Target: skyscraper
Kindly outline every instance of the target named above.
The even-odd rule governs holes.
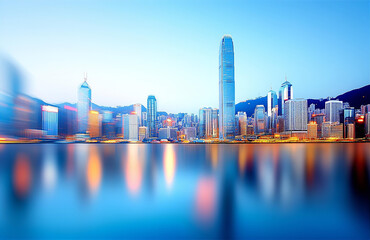
[[[199,138],[211,138],[213,135],[212,113],[212,108],[201,108],[199,111]]]
[[[157,137],[157,102],[155,96],[151,95],[149,95],[147,101],[147,125],[148,129],[149,137]]]
[[[43,129],[45,135],[48,136],[57,137],[58,135],[58,108],[56,107],[51,106],[47,105],[43,105],[42,108],[42,131]]]
[[[278,106],[277,96],[276,92],[272,90],[271,89],[268,93],[267,98],[267,111],[268,117],[271,117],[272,115],[272,110],[277,104]]]
[[[78,99],[77,108],[78,114],[77,112],[78,118],[78,133],[82,133],[84,134],[86,133],[88,129],[88,125],[89,113],[91,110],[91,90],[88,84],[87,83],[87,77],[85,74],[84,81],[78,91]]]
[[[139,125],[140,127],[142,124],[142,108],[140,103],[135,104],[133,105],[134,111],[138,117]]]
[[[332,123],[336,122],[340,122],[340,111],[343,107],[343,102],[341,101],[335,100],[332,100],[325,102],[325,108],[326,118],[326,122],[330,122]]]
[[[307,129],[307,100],[305,99],[293,99],[286,101],[284,105],[284,116],[285,124],[284,122],[285,130],[288,131],[306,131]]]
[[[292,85],[288,80],[287,82],[287,78],[285,76],[285,81],[281,86],[279,92],[278,108],[278,112],[280,116],[284,116],[284,105],[285,101],[292,99],[293,99],[293,89]]]
[[[225,35],[221,41],[219,53],[219,139],[235,139],[235,90],[234,67],[234,52],[233,41],[230,35]]]
[[[266,118],[265,109],[264,105],[257,105],[254,112],[254,134],[261,134],[265,132],[266,128]]]

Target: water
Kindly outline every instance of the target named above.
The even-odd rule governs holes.
[[[285,144],[201,145],[159,144],[120,144],[116,145],[100,144],[18,144],[0,145],[0,238],[138,238],[142,239],[165,238],[225,238],[262,239],[271,238],[370,239],[370,143],[328,144]]]

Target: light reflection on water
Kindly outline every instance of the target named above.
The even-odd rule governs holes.
[[[0,237],[73,238],[119,238],[240,238],[327,238],[368,239],[370,235],[370,143],[358,143],[342,144],[331,144],[195,145],[163,144],[159,145],[132,144],[110,145],[78,144],[0,145]]]

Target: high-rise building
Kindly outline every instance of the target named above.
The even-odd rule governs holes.
[[[100,134],[100,130],[101,132],[100,127],[101,129],[100,125],[99,112],[97,111],[90,111],[89,114],[88,127],[88,131],[91,138],[95,138],[100,137],[101,133]]]
[[[132,141],[138,141],[139,133],[139,119],[137,115],[135,114],[130,114],[129,117],[129,140]]]
[[[247,134],[247,116],[245,112],[238,112],[237,117],[238,115],[238,127],[239,127],[238,131],[239,135],[246,136]]]
[[[58,109],[59,108],[48,105],[43,105],[42,108],[42,130],[44,131],[44,135],[50,137],[57,137],[58,135]]]
[[[366,136],[369,137],[370,137],[370,113],[368,113],[370,112],[366,113],[365,118],[365,124]]]
[[[88,121],[89,113],[91,109],[91,90],[87,82],[87,76],[85,75],[84,81],[80,87],[78,91],[78,99],[77,108],[78,114],[77,112],[78,118],[78,133],[84,134],[87,132],[88,128]]]
[[[138,117],[139,125],[140,126],[142,126],[142,105],[139,103],[133,105],[134,111]]]
[[[316,139],[317,137],[317,136],[318,130],[317,132],[318,126],[316,122],[310,122],[307,126],[307,134],[309,139]]]
[[[324,113],[318,113],[316,114],[312,114],[311,119],[311,121],[313,121],[317,123],[317,136],[318,138],[322,138],[323,137],[322,132],[322,124],[324,123],[325,115]]]
[[[64,105],[59,109],[58,114],[58,132],[59,136],[67,137],[75,134],[77,130],[77,109],[68,105]]]
[[[234,64],[234,49],[232,37],[226,34],[221,40],[219,56],[219,139],[235,139],[235,87]]]
[[[278,112],[280,116],[284,116],[284,105],[285,101],[292,99],[293,99],[293,88],[292,84],[288,81],[287,82],[287,78],[285,76],[285,81],[281,86],[279,92],[278,108]]]
[[[149,95],[147,101],[147,125],[148,129],[149,137],[157,137],[157,101],[154,95]]]
[[[162,139],[171,139],[173,140],[177,139],[177,129],[175,128],[168,127],[164,128],[160,128],[159,131],[159,138]]]
[[[276,92],[272,90],[270,90],[267,95],[267,113],[268,117],[271,117],[272,115],[272,110],[277,104],[278,106],[277,96]]]
[[[219,110],[215,108],[213,109],[212,110],[212,137],[214,138],[218,138],[219,136]]]
[[[139,141],[143,141],[144,139],[148,138],[148,134],[147,127],[143,126],[142,126],[140,127],[139,128]]]
[[[212,115],[212,108],[201,108],[199,112],[199,138],[210,138],[213,136],[213,132]]]
[[[324,121],[333,123],[336,122],[340,122],[339,112],[343,107],[343,103],[342,101],[334,100],[330,100],[326,102],[325,101],[325,106],[326,120]]]
[[[121,116],[122,120],[123,127],[122,125],[123,131],[122,131],[123,133],[123,138],[127,140],[129,140],[129,115],[127,114],[125,114]]]
[[[194,140],[196,137],[196,128],[194,127],[186,127],[182,129],[182,134],[185,135],[185,139],[188,140]]]
[[[254,112],[254,134],[258,135],[259,134],[265,133],[266,129],[266,116],[265,109],[264,105],[257,105]]]
[[[307,100],[305,99],[290,99],[292,100],[287,100],[284,104],[284,121],[285,131],[306,131],[307,129]]]

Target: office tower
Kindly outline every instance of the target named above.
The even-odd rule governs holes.
[[[199,112],[199,138],[211,138],[213,134],[212,123],[212,108],[201,108]]]
[[[238,122],[239,130],[238,128],[239,135],[246,136],[247,134],[247,116],[245,112],[238,112],[237,117],[238,115]]]
[[[272,110],[271,116],[269,120],[269,122],[272,135],[273,134],[276,132],[277,132],[277,128],[278,116],[278,106],[275,106]]]
[[[149,137],[157,137],[157,101],[154,95],[149,95],[147,101],[147,128],[148,126]]]
[[[256,135],[260,134],[265,133],[266,129],[266,120],[265,107],[262,105],[257,105],[254,112],[254,134]]]
[[[355,137],[355,124],[353,123],[349,123],[344,126],[346,126],[345,128],[345,132],[344,134],[345,138],[352,139],[356,138]]]
[[[118,113],[114,119],[115,130],[115,134],[117,138],[123,138],[123,121],[122,114]]]
[[[368,113],[370,112],[366,113],[365,118],[365,124],[366,136],[369,137],[370,137],[370,113]]]
[[[315,104],[312,103],[312,105],[311,103],[308,109],[308,122],[311,122],[312,120],[312,116],[315,112]]]
[[[340,122],[339,111],[339,110],[343,108],[343,103],[342,101],[334,100],[330,100],[326,102],[325,103],[326,122],[332,122],[332,123],[336,122]]]
[[[165,127],[167,128],[160,128],[159,130],[159,134],[158,134],[160,139],[169,139],[176,140],[177,138],[177,128]]]
[[[147,112],[142,112],[141,116],[142,114],[142,126],[147,126]]]
[[[322,125],[322,134],[323,138],[342,138],[343,136],[343,124],[339,124],[338,122],[324,122]]]
[[[317,137],[318,130],[317,132],[318,127],[317,123],[312,121],[313,122],[310,122],[307,126],[307,134],[309,139],[316,139]]]
[[[357,115],[355,119],[355,137],[358,138],[364,138],[366,136],[365,125],[365,116],[363,115]]]
[[[114,138],[115,136],[115,124],[113,121],[113,113],[110,111],[106,111],[108,110],[104,111],[103,110],[102,128],[102,136],[108,138]]]
[[[219,110],[215,108],[213,109],[212,110],[212,137],[215,138],[219,138]]]
[[[121,116],[123,125],[122,127],[123,129],[123,138],[127,140],[129,140],[129,116],[128,114],[124,114],[123,116],[122,114],[122,118]]]
[[[142,126],[142,105],[138,103],[133,105],[134,111],[138,117],[139,125],[140,126]]]
[[[234,66],[234,51],[233,42],[231,36],[225,35],[221,41],[219,55],[219,139],[235,139],[235,89]]]
[[[280,116],[277,117],[277,122],[276,131],[277,133],[281,133],[284,132],[285,128],[284,124],[285,125],[284,117]]]
[[[350,129],[350,131],[352,131],[352,127],[348,128],[347,125],[350,124],[354,124],[355,120],[355,109],[352,107],[344,107],[344,108],[339,110],[339,121],[342,125],[343,123],[343,128],[344,138],[352,138],[352,132],[351,132],[347,132],[348,129]],[[354,128],[353,129],[354,131]],[[351,136],[348,136],[349,135]]]
[[[66,105],[64,105],[59,109],[58,114],[58,132],[59,136],[66,137],[71,136],[75,134],[77,130],[77,109],[73,107]]]
[[[80,87],[78,91],[78,101],[77,105],[78,117],[78,133],[84,134],[87,132],[88,128],[88,121],[89,113],[91,109],[91,90],[87,82],[87,76],[85,75],[84,81]]]
[[[182,135],[185,135],[185,139],[188,140],[192,141],[193,140],[196,138],[196,128],[194,127],[186,127],[181,130],[182,131]]]
[[[99,112],[97,111],[90,111],[89,114],[88,126],[88,130],[90,137],[91,138],[95,138],[100,137],[100,125]]]
[[[57,137],[58,135],[58,108],[56,107],[51,106],[47,105],[43,105],[42,108],[42,130],[44,131],[44,135],[50,137]]]
[[[139,128],[139,141],[143,141],[143,140],[148,138],[148,134],[147,127],[143,126],[142,126],[140,127]]]
[[[285,131],[306,131],[307,129],[307,100],[305,99],[290,99],[292,100],[287,100],[284,104],[284,121]]]
[[[137,115],[135,114],[130,114],[129,117],[129,140],[132,141],[138,141],[138,137],[139,123],[139,119]]]
[[[267,95],[267,113],[268,117],[271,117],[272,115],[272,109],[277,105],[278,105],[277,99],[277,95],[275,91],[271,90],[270,90]]]
[[[285,101],[292,99],[293,99],[293,87],[291,83],[287,81],[287,79],[285,76],[285,81],[281,86],[279,92],[278,109],[278,111],[280,116],[284,116],[284,105]]]
[[[325,118],[325,114],[323,113],[319,113],[317,114],[313,114],[311,118],[313,122],[316,122],[318,126],[318,131],[317,129],[318,133],[318,138],[322,138],[323,137],[322,134],[322,125],[324,122]]]

